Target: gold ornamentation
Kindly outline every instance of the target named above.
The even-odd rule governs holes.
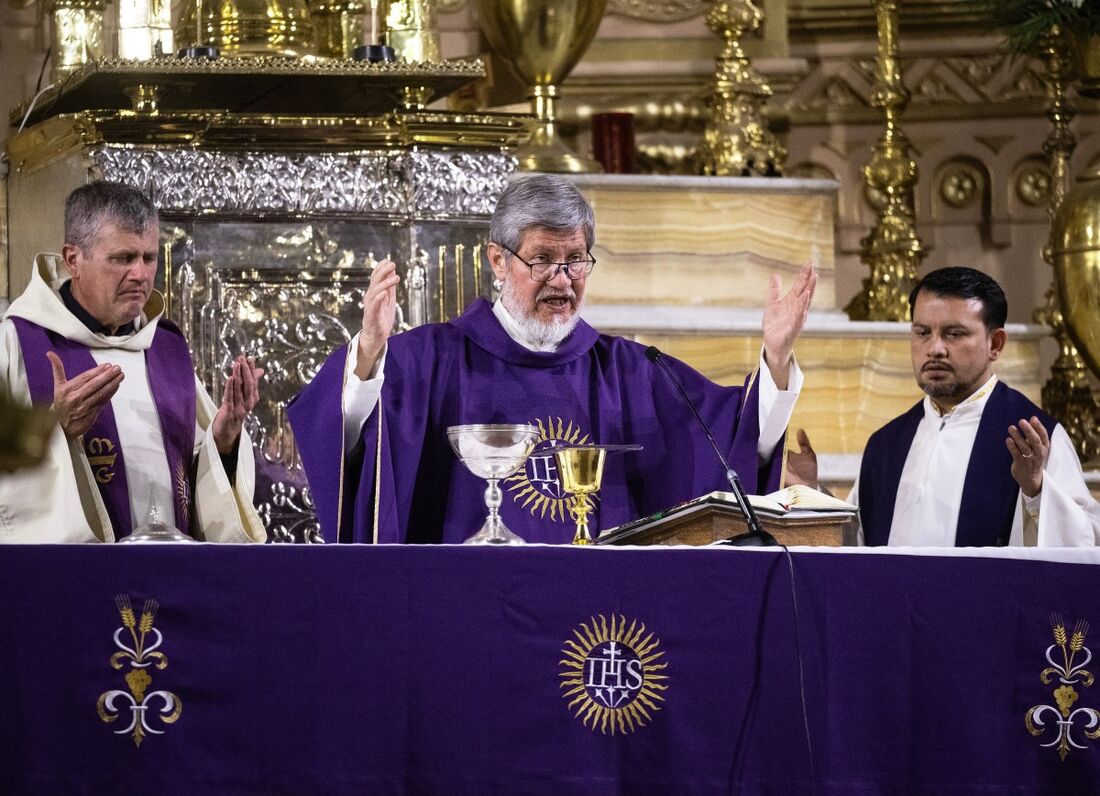
[[[364,40],[364,22],[367,6],[365,0],[306,0],[313,23],[317,54],[324,57],[343,59],[351,59],[355,50]]]
[[[133,112],[140,114],[152,114],[158,112],[158,104],[161,94],[161,87],[154,84],[138,84],[125,89],[125,93],[131,100]]]
[[[105,51],[103,15],[107,0],[52,0],[50,8],[53,48],[52,71],[55,84],[61,79],[104,57]]]
[[[693,18],[704,13],[710,4],[710,0],[608,0],[608,12],[619,16],[651,22],[674,22]]]
[[[1050,100],[1046,113],[1053,127],[1042,147],[1050,159],[1051,186],[1049,212],[1052,221],[1048,247],[1044,248],[1043,259],[1054,268],[1054,277],[1045,295],[1045,303],[1032,314],[1035,321],[1050,326],[1059,350],[1050,378],[1043,386],[1041,394],[1043,407],[1065,427],[1081,460],[1089,460],[1100,453],[1100,405],[1089,384],[1085,363],[1078,350],[1064,313],[1071,312],[1082,343],[1092,346],[1093,365],[1100,374],[1100,338],[1094,331],[1100,298],[1089,284],[1099,265],[1100,251],[1087,245],[1095,222],[1089,218],[1087,192],[1075,192],[1073,204],[1064,208],[1069,181],[1069,162],[1077,143],[1069,124],[1076,112],[1068,99],[1067,88],[1073,77],[1074,66],[1066,47],[1066,35],[1056,27],[1040,39],[1040,54],[1046,66]],[[1059,291],[1071,301],[1060,302]],[[1071,292],[1066,290],[1069,282],[1073,283]]]
[[[153,626],[159,604],[154,600],[146,600],[139,621],[136,617],[128,595],[116,595],[116,605],[123,625],[114,632],[114,640],[119,651],[112,655],[109,662],[113,669],[122,669],[124,660],[129,662],[130,669],[123,678],[128,690],[115,689],[102,692],[97,701],[97,714],[104,723],[116,722],[128,706],[131,718],[129,725],[113,732],[120,734],[130,733],[136,747],[140,747],[147,734],[163,734],[165,730],[157,730],[148,723],[151,716],[158,715],[164,724],[171,724],[179,719],[183,705],[177,695],[166,690],[148,691],[153,679],[149,671],[150,665],[162,671],[168,665],[166,656],[156,649],[163,643],[163,634]],[[132,645],[123,640],[128,630]],[[129,704],[116,705],[119,700]]]
[[[564,522],[572,511],[577,500],[575,496],[567,494],[560,480],[553,449],[560,445],[577,445],[589,443],[589,436],[571,421],[567,424],[560,418],[547,418],[545,423],[540,419],[531,422],[539,431],[534,448],[521,469],[504,481],[515,502],[541,518]]]
[[[594,38],[603,14],[606,0],[479,0],[479,15],[482,28],[491,46],[515,71],[530,89],[529,97],[536,120],[529,142],[518,149],[516,154],[520,170],[546,172],[599,172],[599,164],[591,158],[580,156],[569,149],[560,137],[556,109],[560,84],[570,72]]]
[[[705,127],[700,152],[703,173],[708,175],[739,176],[752,174],[779,175],[785,167],[787,151],[769,131],[762,118],[761,106],[773,92],[752,66],[741,45],[742,36],[759,28],[764,14],[750,0],[717,0],[705,18],[708,28],[723,40],[723,47],[716,61],[716,71],[709,118]]]
[[[107,438],[93,438],[86,441],[86,453],[89,465],[97,482],[102,484],[106,484],[111,482],[115,474],[113,466],[117,456],[113,442]]]
[[[667,662],[661,660],[664,656],[659,639],[640,622],[613,615],[607,617],[600,615],[581,623],[564,643],[560,665],[561,688],[569,710],[588,728],[606,735],[629,734],[645,726],[663,706],[668,685]]]
[[[886,131],[876,146],[871,161],[862,169],[866,184],[885,195],[885,203],[879,212],[877,223],[868,236],[861,240],[860,259],[871,269],[871,275],[863,281],[863,288],[844,309],[853,320],[908,320],[908,296],[916,281],[917,268],[925,253],[916,233],[912,205],[912,190],[917,178],[917,165],[909,155],[909,142],[899,125],[899,117],[910,99],[902,81],[898,58],[898,0],[874,0],[878,31],[878,49],[876,81],[870,100],[872,105],[884,109]]]
[[[426,63],[441,61],[439,36],[439,32],[432,0],[388,0],[383,5],[385,24],[385,43],[394,48],[397,59],[404,59],[411,62]]]
[[[194,111],[196,117],[228,123],[224,120],[295,120],[329,118],[329,124],[349,128],[359,120],[344,118],[348,115],[379,116],[400,107],[403,87],[428,91],[427,99],[436,99],[486,74],[484,64],[480,59],[453,60],[444,63],[360,62],[349,60],[303,61],[296,58],[243,57],[214,59],[156,58],[149,60],[105,59],[77,67],[66,81],[43,92],[27,119],[30,126],[58,116],[84,112],[92,116],[109,110],[112,101],[119,108],[131,106],[123,94],[130,85],[161,86],[161,94],[157,99],[159,111]],[[248,105],[251,114],[230,114],[209,109],[239,104]],[[29,101],[12,111],[12,118],[21,120],[30,107]],[[430,113],[436,119],[447,116],[460,123],[468,114]],[[495,114],[507,121],[523,120],[523,116]],[[177,143],[186,143],[190,140],[177,133]],[[339,138],[339,145],[346,145],[347,138]],[[332,148],[332,135],[324,136]],[[239,146],[241,138],[233,139],[234,146]]]
[[[1032,162],[1021,168],[1016,177],[1016,191],[1017,195],[1023,203],[1033,207],[1038,207],[1049,203],[1051,195],[1051,178],[1048,163]]]
[[[177,23],[176,40],[179,45],[213,45],[219,49],[223,57],[270,55],[296,58],[314,54],[313,26],[304,0],[223,0],[201,3],[201,25],[197,24],[197,0],[187,0]]]
[[[1044,685],[1049,685],[1055,676],[1061,684],[1051,692],[1057,707],[1050,705],[1035,705],[1025,714],[1025,726],[1030,734],[1037,737],[1044,732],[1048,721],[1056,721],[1057,735],[1051,742],[1041,745],[1046,748],[1056,747],[1063,762],[1071,749],[1087,749],[1072,737],[1078,718],[1084,720],[1084,736],[1093,740],[1100,738],[1100,711],[1089,707],[1072,708],[1082,697],[1074,686],[1092,687],[1095,677],[1085,668],[1092,659],[1092,652],[1083,644],[1089,627],[1085,621],[1078,621],[1071,636],[1067,639],[1066,627],[1060,615],[1056,614],[1051,617],[1054,644],[1047,647],[1045,657],[1050,665],[1041,672],[1040,679]],[[1055,649],[1061,650],[1061,660],[1055,660]]]
[[[974,203],[982,194],[985,188],[985,177],[975,166],[968,164],[954,164],[944,171],[940,180],[940,195],[947,204],[956,208],[966,207]]]

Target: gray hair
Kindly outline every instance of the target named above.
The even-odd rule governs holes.
[[[101,228],[108,223],[113,223],[125,232],[141,235],[158,222],[157,208],[141,191],[121,183],[106,181],[95,181],[80,187],[71,192],[65,202],[64,217],[64,229],[65,243],[87,250],[94,242]]]
[[[575,186],[562,178],[548,175],[537,175],[510,183],[499,199],[490,221],[490,240],[513,251],[518,251],[525,233],[534,228],[541,228],[561,232],[583,229],[587,248],[591,249],[594,242],[594,215],[590,205]]]

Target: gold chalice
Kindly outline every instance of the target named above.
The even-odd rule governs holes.
[[[555,450],[559,479],[563,489],[574,494],[575,499],[570,510],[577,527],[572,545],[587,545],[593,542],[588,527],[588,515],[594,506],[589,496],[600,489],[607,450],[600,446],[574,446]]]
[[[582,173],[601,171],[595,160],[575,154],[560,139],[556,123],[555,104],[559,94],[558,86],[574,67],[595,36],[604,12],[606,0],[479,0],[479,15],[482,28],[491,46],[530,88],[529,96],[537,121],[530,140],[516,152],[520,169],[525,171]]]

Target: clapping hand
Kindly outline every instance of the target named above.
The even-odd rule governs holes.
[[[369,378],[385,345],[396,318],[396,288],[400,281],[394,261],[387,259],[378,263],[371,275],[370,283],[363,299],[362,327],[359,339],[358,355],[355,373],[362,380]]]
[[[226,455],[232,453],[239,439],[244,420],[256,405],[259,399],[258,384],[264,373],[263,368],[257,368],[253,358],[241,355],[234,361],[230,375],[226,383],[221,404],[214,418],[212,425],[213,437],[219,454]]]
[[[62,361],[54,351],[47,351],[46,355],[51,365],[54,383],[54,408],[58,421],[67,437],[75,439],[85,433],[95,421],[103,407],[109,402],[118,389],[124,377],[121,368],[117,365],[105,363],[85,371],[71,379],[67,379]]]
[[[818,277],[811,261],[802,266],[794,285],[785,295],[781,295],[781,277],[774,273],[769,284],[768,297],[763,315],[762,328],[765,360],[778,389],[786,389],[789,369],[795,342],[805,325]]]

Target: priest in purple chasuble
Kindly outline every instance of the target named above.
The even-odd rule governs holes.
[[[334,352],[288,410],[326,541],[350,542],[461,542],[478,529],[485,517],[485,482],[468,472],[452,451],[445,431],[452,425],[479,423],[527,423],[541,430],[535,450],[519,473],[501,482],[505,525],[529,542],[566,543],[574,534],[569,495],[560,485],[551,448],[568,444],[639,444],[643,450],[609,455],[590,524],[602,530],[726,486],[725,471],[669,376],[645,357],[643,345],[600,333],[580,319],[587,277],[593,272],[594,215],[577,188],[557,177],[537,176],[514,182],[502,194],[492,218],[487,253],[501,292],[496,304],[479,299],[458,318],[389,337],[395,316],[397,276],[393,262],[379,263],[364,298],[363,327],[348,345]],[[805,265],[789,293],[782,294],[779,276],[773,276],[763,317],[763,350],[760,367],[738,387],[719,387],[683,363],[666,358],[749,492],[760,492],[779,485],[784,431],[803,378],[793,359],[793,346],[804,324],[817,280],[812,264]]]
[[[146,520],[150,507],[156,504],[162,520],[199,539],[233,542],[265,541],[267,535],[252,503],[254,468],[251,444],[241,426],[258,399],[258,381],[264,372],[243,356],[234,363],[220,407],[215,405],[196,378],[187,344],[179,330],[163,316],[164,298],[153,289],[159,246],[157,210],[141,192],[118,183],[96,182],[77,188],[65,205],[65,244],[60,255],[43,253],[36,258],[30,284],[9,308],[0,327],[0,387],[10,400],[52,407],[58,422],[42,464],[0,477],[0,542],[39,543],[118,541]]]
[[[971,268],[952,267],[933,271],[917,284],[910,296],[912,366],[925,399],[871,435],[864,452],[860,472],[849,501],[861,507],[860,542],[869,545],[912,546],[1090,546],[1100,543],[1100,506],[1089,493],[1075,449],[1065,429],[1023,394],[1011,388],[992,371],[1006,344],[1007,301],[1002,289],[991,277]],[[793,481],[816,483],[816,466],[800,432],[800,451],[791,454],[789,464],[796,472]]]

